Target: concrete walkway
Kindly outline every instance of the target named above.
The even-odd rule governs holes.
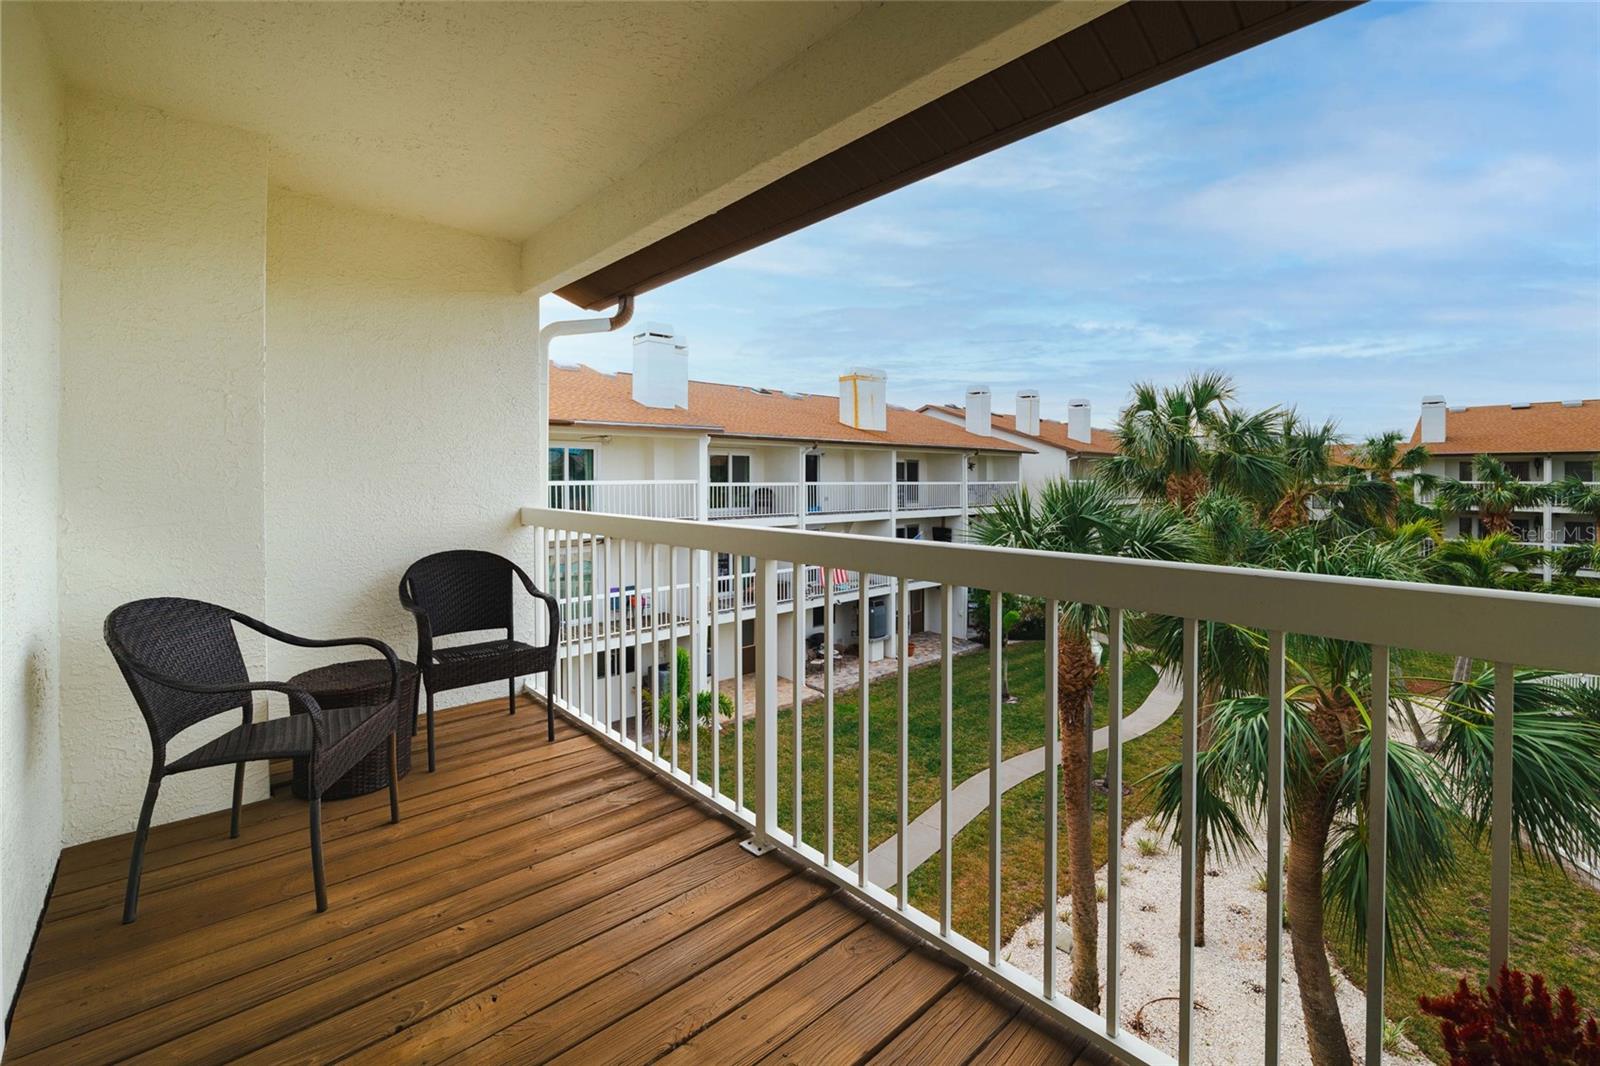
[[[1162,679],[1136,710],[1122,719],[1122,740],[1126,743],[1152,730],[1168,719],[1179,707],[1182,695],[1180,688]],[[907,873],[939,853],[941,842],[941,803],[935,802],[907,827]],[[961,782],[951,792],[951,837],[988,809],[989,773],[987,769]],[[1004,760],[1000,766],[1001,788],[1004,793],[1045,771],[1045,747],[1040,747]],[[893,886],[897,877],[897,836],[890,836],[869,853],[869,879],[880,886]],[[1108,727],[1095,730],[1093,741],[1095,751],[1104,751],[1108,745]]]

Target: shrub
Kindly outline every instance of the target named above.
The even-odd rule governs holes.
[[[1471,989],[1463,978],[1451,996],[1419,997],[1419,1008],[1426,1014],[1439,1018],[1441,1038],[1453,1066],[1530,1066],[1546,1064],[1565,1066],[1600,1066],[1600,1026],[1592,1013],[1584,1017],[1570,988],[1562,987],[1553,1001],[1542,976],[1502,967],[1498,985],[1480,990]]]
[[[692,669],[690,653],[685,649],[679,648],[676,653],[677,663],[677,688],[678,730],[680,734],[687,734],[690,728],[690,691],[692,683]],[[706,690],[699,693],[696,703],[696,722],[702,730],[709,730],[712,724],[710,720],[712,691]],[[671,704],[666,693],[662,693],[657,704],[662,730],[668,732],[671,728]],[[729,717],[735,712],[732,698],[726,693],[717,691],[717,701],[722,717]]]

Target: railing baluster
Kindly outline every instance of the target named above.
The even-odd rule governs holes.
[[[772,559],[757,559],[756,602],[756,699],[755,738],[756,748],[755,829],[758,843],[767,844],[777,837],[778,782],[777,777],[777,565]]]
[[[734,573],[733,627],[734,671],[735,739],[735,808],[744,808],[744,759],[743,736],[744,703],[743,684],[743,611],[744,603],[743,580],[745,555],[736,555],[729,560]]]
[[[833,654],[834,640],[834,593],[830,571],[823,567],[821,580],[823,588],[824,610],[823,684],[824,692],[824,788],[825,800],[824,823],[824,849],[825,864],[831,866],[834,858],[834,827],[835,809],[834,786],[834,666]]]
[[[1114,1038],[1120,1030],[1120,896],[1122,821],[1122,772],[1123,768],[1122,723],[1124,696],[1124,637],[1122,608],[1109,608],[1107,622],[1108,638],[1107,655],[1111,662],[1108,681],[1107,792],[1107,838],[1108,848],[1107,881],[1106,1033]],[[1088,727],[1093,736],[1092,720]]]
[[[701,552],[695,548],[689,552],[688,605],[690,617],[690,647],[689,724],[689,776],[692,783],[699,784],[698,704],[703,680],[704,659],[703,631],[698,623],[703,606],[702,586],[703,574]]]
[[[659,634],[661,605],[658,568],[659,546],[652,541],[649,560],[650,582],[649,609],[650,617],[650,675],[652,742],[652,754],[658,760],[661,754],[660,731],[660,673],[661,643]]]
[[[1183,618],[1181,727],[1182,731],[1182,779],[1179,820],[1181,869],[1179,939],[1179,1041],[1178,1062],[1184,1066],[1192,1061],[1194,974],[1194,928],[1196,861],[1196,812],[1197,806],[1196,775],[1198,702],[1199,623],[1196,618]]]
[[[1045,603],[1045,695],[1043,712],[1045,725],[1044,834],[1044,888],[1042,989],[1046,999],[1054,999],[1056,994],[1056,942],[1058,921],[1059,843],[1058,826],[1060,749],[1059,726],[1058,660],[1059,654],[1059,602],[1052,599]],[[1117,838],[1108,832],[1108,858],[1114,858],[1117,848]],[[1114,984],[1108,961],[1107,982],[1108,1003]],[[1113,897],[1108,895],[1108,906],[1114,907]]]
[[[869,879],[869,737],[870,702],[869,694],[870,601],[867,594],[870,582],[869,573],[858,571],[859,652],[858,665],[859,702],[858,709],[859,742],[859,828],[858,877],[860,886],[865,887]]]
[[[603,689],[599,703],[604,717],[604,726],[607,731],[611,731],[613,718],[612,691],[612,670],[611,651],[612,643],[610,601],[610,583],[612,575],[612,538],[608,536],[603,539],[600,548],[599,584],[602,664],[598,676]]]
[[[670,764],[675,771],[679,767],[678,722],[677,592],[678,582],[678,547],[668,545],[669,575],[668,609],[669,613],[669,639],[667,643],[667,651],[669,658],[669,684],[668,688],[669,726],[671,731],[670,754]]]
[[[941,876],[940,905],[941,936],[949,937],[952,930],[952,828],[950,811],[953,767],[953,669],[954,585],[940,585],[941,651],[941,771],[940,856]]]
[[[1002,881],[1001,788],[1003,684],[1003,593],[998,590],[990,590],[990,681],[989,820],[989,965],[998,965],[1000,948],[1000,905]]]
[[[1491,886],[1489,982],[1498,985],[1501,967],[1508,964],[1510,941],[1509,921],[1513,841],[1513,809],[1514,665],[1498,661],[1494,666],[1495,695],[1494,699],[1491,834]]]
[[[898,670],[898,817],[896,858],[897,862],[897,904],[904,911],[908,900],[906,842],[909,812],[908,790],[909,684],[909,642],[910,596],[909,580],[898,578],[897,640]]]
[[[628,741],[629,702],[627,688],[626,650],[627,646],[629,609],[627,603],[626,580],[626,564],[630,541],[626,538],[618,538],[615,559],[615,576],[617,588],[617,628],[615,656],[616,662],[617,705],[618,728],[624,742]],[[638,738],[636,733],[631,744],[637,749]],[[608,668],[611,661],[608,656]]]
[[[1390,665],[1389,647],[1376,645],[1371,648],[1372,667],[1369,712],[1370,729],[1367,828],[1367,956],[1365,1062],[1378,1063],[1382,1060],[1385,980],[1384,942],[1387,845],[1387,820],[1388,702]]]
[[[719,555],[713,552],[711,559],[711,579],[709,633],[709,665],[711,700],[710,711],[711,724],[710,733],[711,788],[713,796],[720,795],[720,700],[721,690],[719,645],[720,641],[720,587],[717,575]]]
[[[643,602],[643,543],[635,540],[632,571],[634,594],[633,611],[634,621],[633,632],[635,747],[643,751]]]
[[[805,640],[807,624],[807,611],[805,599],[805,565],[799,562],[791,562],[794,603],[792,614],[793,626],[793,661],[792,724],[793,742],[792,783],[793,839],[796,848],[803,842],[802,826],[803,806],[802,782],[803,730],[802,713],[805,667]]]
[[[1267,790],[1267,884],[1266,977],[1267,993],[1266,1016],[1266,1066],[1277,1066],[1280,1054],[1282,990],[1284,763],[1285,723],[1285,679],[1286,639],[1284,631],[1271,631],[1269,636],[1268,688],[1269,702],[1269,732]]]

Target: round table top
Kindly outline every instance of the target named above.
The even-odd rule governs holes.
[[[390,679],[388,664],[384,658],[373,658],[335,663],[305,671],[290,678],[289,684],[306,690],[315,695],[357,692],[387,685]],[[400,679],[403,683],[417,672],[415,665],[407,660],[398,660]]]

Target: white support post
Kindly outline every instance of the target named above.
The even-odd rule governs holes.
[[[1120,1028],[1120,909],[1122,818],[1122,724],[1124,695],[1124,653],[1123,612],[1119,607],[1108,610],[1108,736],[1106,769],[1107,791],[1107,904],[1105,1014],[1107,1035],[1115,1038]],[[1050,693],[1055,694],[1053,681],[1058,659],[1053,636],[1046,636],[1051,644],[1047,681]],[[1056,622],[1057,607],[1052,600],[1049,618],[1052,623]],[[1054,719],[1053,696],[1047,718]]]
[[[1002,748],[1003,674],[1003,592],[993,588],[990,592],[990,705],[989,710],[990,744],[988,773],[989,795],[989,920],[988,943],[989,965],[997,965],[1000,957],[1002,873],[1002,793],[1000,774],[1003,752]]]
[[[1045,604],[1045,689],[1044,712],[1045,729],[1044,824],[1044,887],[1042,988],[1045,999],[1054,999],[1056,994],[1056,941],[1058,922],[1057,908],[1059,865],[1058,847],[1059,769],[1060,762],[1058,669],[1059,647],[1059,602],[1051,598]],[[1118,836],[1113,828],[1108,834],[1108,854],[1114,856],[1119,846]],[[1115,916],[1115,895],[1108,895],[1108,933]],[[1107,977],[1108,1004],[1114,989],[1115,970],[1108,966]],[[1108,891],[1115,892],[1114,866],[1108,868]],[[1113,704],[1112,727],[1114,737],[1116,716]]]
[[[1265,1066],[1278,1066],[1280,1054],[1282,989],[1283,880],[1284,752],[1286,671],[1286,634],[1279,629],[1269,633],[1268,689],[1269,701],[1269,736],[1267,780],[1267,888],[1266,971],[1267,985]]]
[[[1383,1055],[1385,960],[1387,821],[1388,706],[1390,651],[1387,646],[1373,646],[1369,710],[1370,732],[1369,776],[1367,786],[1367,882],[1366,951],[1367,955],[1365,1048],[1366,1062],[1381,1063]]]
[[[1182,777],[1179,822],[1181,863],[1179,943],[1178,1063],[1183,1066],[1193,1063],[1194,928],[1197,839],[1196,815],[1197,811],[1196,770],[1197,746],[1199,634],[1197,618],[1183,618],[1181,727],[1182,731]]]
[[[763,558],[756,563],[756,706],[754,743],[756,747],[754,800],[755,836],[746,846],[759,854],[769,849],[778,833],[778,700],[777,681],[778,649],[777,620],[778,612],[777,565],[774,560]]]
[[[1495,688],[1493,731],[1491,846],[1491,885],[1489,982],[1492,986],[1498,983],[1501,968],[1508,963],[1510,940],[1510,907],[1513,830],[1514,665],[1498,661],[1494,666]]]

